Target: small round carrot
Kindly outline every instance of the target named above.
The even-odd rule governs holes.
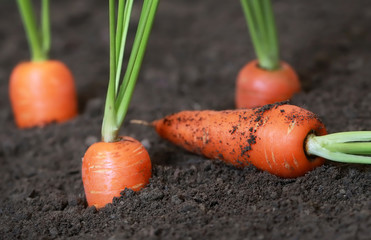
[[[110,48],[110,74],[104,112],[102,127],[102,142],[96,143],[89,147],[84,156],[82,166],[82,178],[86,197],[89,206],[94,206],[99,209],[112,202],[114,197],[120,196],[120,192],[126,188],[138,191],[147,185],[151,176],[151,162],[148,153],[140,142],[130,137],[119,137],[118,132],[124,121],[142,63],[159,0],[144,1],[139,20],[127,67],[124,73],[123,81],[121,81],[121,73],[126,41],[134,0],[122,1],[109,0],[109,26]]]
[[[209,158],[218,159],[238,167],[243,167],[251,164],[260,169],[285,178],[291,178],[300,176],[324,163],[324,157],[335,161],[365,163],[371,163],[371,158],[351,155],[339,152],[342,146],[335,141],[331,140],[332,134],[327,135],[325,127],[315,114],[297,106],[289,105],[271,104],[261,108],[218,111],[185,111],[171,115],[159,120],[152,122],[158,134],[163,138],[187,150],[197,154],[201,154]],[[361,153],[361,149],[370,149],[370,145],[365,145],[352,148]],[[331,154],[329,142],[335,144],[332,148],[337,149],[337,153]],[[353,137],[357,142],[362,140],[359,136],[363,134],[356,134],[358,138]],[[371,139],[371,134],[366,131],[367,138]],[[343,134],[342,142],[346,138],[347,134]]]
[[[126,188],[138,191],[147,185],[151,176],[151,162],[148,153],[140,142],[130,137],[124,137],[115,142],[99,142],[91,145],[84,155],[82,166],[82,178],[88,205],[98,208],[102,208],[114,198],[120,196],[120,193]]]
[[[280,64],[280,68],[272,71],[261,68],[257,60],[254,60],[245,65],[241,70],[238,75],[236,83],[235,103],[237,108],[250,108],[257,107],[272,103],[284,101],[292,98],[295,93],[299,92],[301,88],[298,76],[291,66],[285,62],[281,61]]]
[[[71,119],[77,115],[77,99],[73,76],[67,67],[61,61],[47,60],[48,61],[28,62],[19,63],[12,73],[10,79],[9,91],[13,112],[17,126],[21,128],[40,126],[53,122],[62,122]]]
[[[20,13],[25,29],[31,52],[31,61],[19,63],[14,69],[10,77],[9,92],[12,108],[16,123],[19,128],[24,128],[38,126],[43,126],[52,122],[62,122],[71,119],[77,115],[77,99],[73,76],[69,70],[62,62],[48,59],[48,55],[51,43],[49,8],[49,0],[42,0],[41,5],[41,17],[40,26],[38,26],[34,14],[31,0],[17,0]]]
[[[237,108],[249,108],[261,106],[290,99],[293,95],[301,90],[299,79],[293,68],[286,63],[280,60],[279,55],[279,50],[277,32],[274,19],[271,0],[241,0],[243,10],[246,20],[257,59],[246,64],[240,71],[237,77],[236,83],[235,102]]]

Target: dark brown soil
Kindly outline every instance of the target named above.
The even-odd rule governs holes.
[[[98,0],[52,1],[53,42],[51,55],[67,64],[75,75],[79,96],[81,113],[76,119],[60,125],[52,124],[40,129],[18,130],[14,124],[7,93],[9,75],[16,64],[29,57],[27,44],[14,0],[2,0],[0,10],[0,193],[0,239],[320,239],[369,239],[371,233],[370,166],[327,163],[304,176],[293,180],[281,179],[251,167],[241,170],[188,153],[160,139],[151,128],[125,123],[121,133],[135,138],[145,143],[153,162],[153,175],[150,185],[138,194],[127,190],[123,196],[98,212],[93,208],[87,208],[80,173],[81,159],[88,146],[100,138],[100,126],[108,76],[108,45],[107,2]],[[127,118],[149,120],[186,109],[233,109],[234,82],[238,71],[246,62],[254,58],[239,1],[205,0],[163,0],[160,5],[144,64]],[[307,108],[320,116],[330,132],[371,129],[371,51],[371,5],[369,0],[306,1],[282,0],[274,3],[280,38],[282,58],[298,69],[305,90],[293,98],[292,103]]]

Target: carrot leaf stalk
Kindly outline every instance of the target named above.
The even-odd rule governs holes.
[[[279,54],[279,50],[277,33],[272,7],[271,0],[241,0],[242,7],[246,20],[256,55],[257,55],[259,66],[264,69],[272,71],[280,68]]]
[[[17,2],[22,20],[26,33],[31,53],[31,60],[36,62],[37,61],[42,61],[47,60],[50,48],[51,42],[50,26],[49,9],[49,0],[42,0],[41,5],[41,23],[38,27],[32,4],[30,0],[17,0]]]
[[[367,164],[371,164],[371,143],[371,131],[354,131],[350,132],[343,132],[330,134],[322,136],[317,136],[313,134],[308,135],[306,143],[306,150],[307,154],[322,157],[334,161],[339,162],[350,163]]]
[[[119,0],[116,23],[115,22],[115,0],[109,0],[109,6],[110,58],[110,74],[104,114],[102,128],[102,140],[105,142],[113,142],[117,140],[118,136],[118,131],[123,122],[127,112],[129,105],[139,73],[145,52],[156,11],[158,6],[159,0],[144,0],[136,34],[134,40],[127,66],[122,81],[121,78],[121,72],[125,47],[132,8],[133,0]]]

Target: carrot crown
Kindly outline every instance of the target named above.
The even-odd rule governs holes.
[[[126,40],[130,21],[130,17],[134,0],[119,0],[117,6],[117,20],[115,16],[116,10],[116,0],[109,0],[109,21],[110,43],[110,74],[102,127],[102,140],[106,142],[112,142],[117,140],[118,135],[118,131],[123,122],[127,112],[128,108],[139,73],[151,30],[155,14],[158,6],[159,0],[144,0],[137,29],[128,63],[122,80],[120,79]]]
[[[49,4],[49,0],[41,0],[41,23],[38,27],[36,20],[35,15],[32,4],[30,0],[17,0],[18,6],[22,20],[26,33],[31,53],[31,61],[42,61],[47,60],[51,44]]]
[[[260,67],[269,70],[275,70],[280,67],[279,58],[279,53],[278,40],[275,22],[272,7],[271,0],[241,0],[243,10],[246,20],[255,52],[257,56]]]
[[[371,164],[371,131],[354,131],[352,132],[343,132],[330,134],[322,136],[316,136],[313,134],[308,135],[306,143],[306,150],[307,154],[312,155],[319,156],[333,161],[340,162],[348,163]]]

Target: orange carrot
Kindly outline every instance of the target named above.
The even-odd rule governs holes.
[[[227,163],[240,167],[247,166],[251,164],[262,170],[267,171],[280,177],[291,178],[300,176],[322,164],[325,159],[318,157],[308,157],[303,147],[308,134],[313,133],[320,135],[326,134],[326,129],[316,115],[304,109],[295,106],[275,104],[253,109],[218,111],[186,111],[171,115],[152,123],[159,135],[163,138],[187,150],[197,154],[201,154],[209,158],[222,160]]]
[[[246,64],[240,71],[237,77],[236,83],[235,102],[237,108],[246,108],[259,107],[264,105],[287,100],[291,98],[296,93],[300,91],[300,83],[297,75],[291,66],[279,59],[279,50],[277,33],[271,4],[271,0],[241,0],[242,7],[244,12],[257,59]]]
[[[300,83],[297,75],[290,65],[281,61],[281,69],[270,71],[261,68],[256,60],[245,65],[245,67],[239,72],[236,83],[235,103],[237,108],[252,108],[283,101],[291,99],[294,94],[301,90]]]
[[[251,164],[260,169],[285,178],[291,178],[301,176],[324,163],[324,158],[338,162],[364,164],[371,164],[371,131],[358,131],[327,134],[325,127],[314,113],[299,107],[282,103],[276,103],[253,109],[217,111],[186,111],[174,114],[150,123],[161,137],[187,150],[197,154],[201,154],[209,158],[218,159],[238,167],[244,167]]]
[[[17,126],[23,128],[39,126],[43,126],[52,122],[63,122],[77,116],[77,99],[73,76],[69,70],[63,63],[53,60],[49,60],[48,55],[50,48],[51,42],[49,8],[49,0],[41,0],[41,15],[40,26],[38,26],[34,14],[31,0],[17,0],[20,13],[25,29],[31,52],[31,61],[19,63],[14,69],[10,78],[9,94],[13,112]]]
[[[77,97],[72,74],[64,64],[58,61],[48,60],[37,62],[24,62],[19,64],[11,74],[9,90],[11,103],[17,126],[21,128],[40,126],[53,122],[62,122],[71,119],[77,115]]]
[[[89,147],[84,156],[82,166],[82,178],[86,197],[89,206],[94,206],[99,209],[112,202],[113,198],[120,196],[120,192],[126,188],[138,191],[147,185],[151,176],[151,163],[149,155],[141,143],[130,137],[118,137],[118,132],[124,121],[137,79],[143,59],[159,0],[144,1],[141,12],[129,59],[122,82],[120,81],[124,52],[131,14],[134,0],[122,1],[109,0],[110,65],[110,74],[102,126],[102,142],[96,143]]]
[[[82,177],[87,201],[89,206],[94,206],[98,208],[104,207],[108,203],[112,202],[113,197],[118,197],[122,191],[126,188],[138,191],[147,185],[151,176],[151,162],[148,153],[140,142],[130,137],[122,137],[118,142],[99,142],[91,145],[84,155],[82,167]]]

